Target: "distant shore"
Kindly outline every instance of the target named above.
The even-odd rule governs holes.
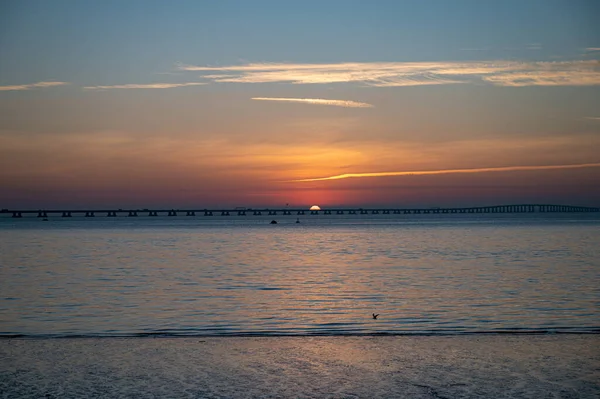
[[[425,336],[302,337],[140,338],[7,339],[0,340],[0,392],[2,397],[38,397],[53,398],[98,397],[202,397],[221,398],[308,397],[323,398],[440,398],[473,397],[513,398],[553,397],[600,398],[600,335],[593,334],[527,335],[508,335]]]

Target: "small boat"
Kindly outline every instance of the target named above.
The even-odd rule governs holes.
[[[275,220],[273,220],[269,223],[272,224],[276,224],[279,223]]]

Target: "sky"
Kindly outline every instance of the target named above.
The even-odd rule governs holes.
[[[7,0],[0,2],[0,208],[17,209],[114,207],[167,208],[254,207],[340,207],[376,206],[389,207],[472,206],[515,204],[551,204],[600,206],[600,24],[600,2],[593,0],[555,0],[291,1],[159,1]]]

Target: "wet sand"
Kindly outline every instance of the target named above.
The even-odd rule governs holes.
[[[600,335],[476,335],[454,336],[336,337],[108,338],[44,339],[0,339],[0,398],[127,398],[131,397],[154,398],[507,398],[600,398]]]

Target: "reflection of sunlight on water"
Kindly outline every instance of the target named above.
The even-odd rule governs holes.
[[[416,225],[278,226],[176,226],[169,228],[85,228],[82,223],[78,229],[37,230],[29,229],[2,231],[4,261],[0,276],[3,299],[4,332],[45,333],[124,333],[157,331],[187,333],[262,333],[309,334],[448,331],[452,332],[524,328],[597,328],[597,251],[598,231],[595,225],[505,226],[478,224],[445,226]],[[371,318],[373,312],[382,314],[376,321]]]

